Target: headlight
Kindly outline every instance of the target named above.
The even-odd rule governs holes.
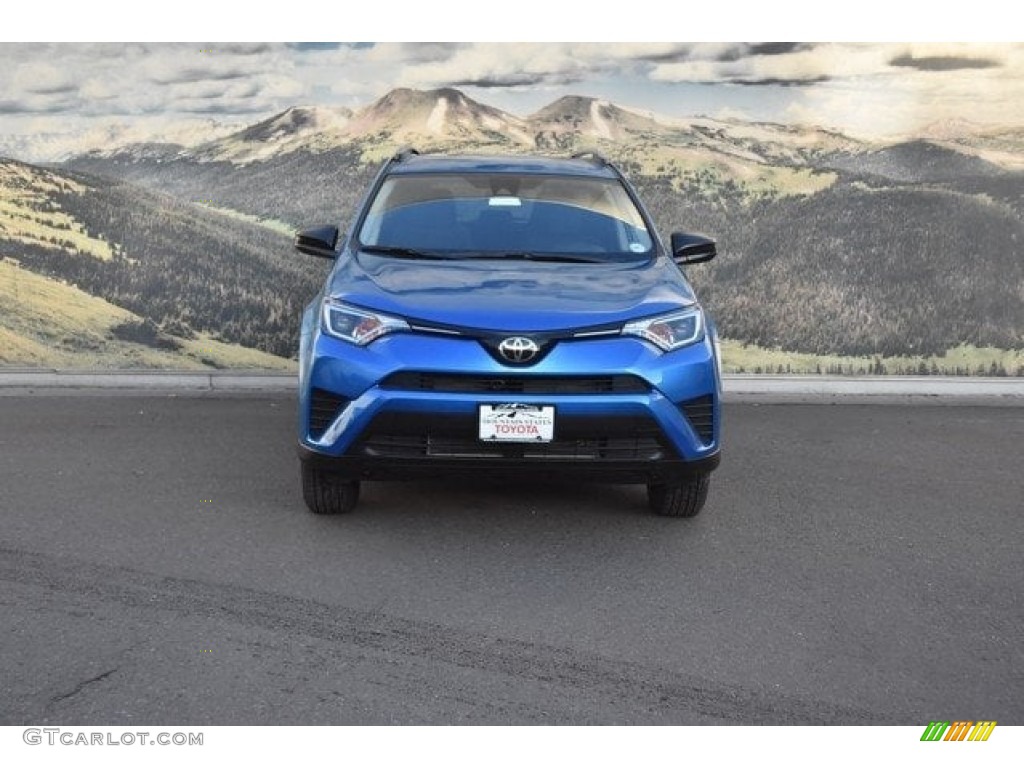
[[[692,308],[683,311],[643,320],[633,321],[623,326],[622,334],[638,336],[651,342],[664,351],[672,351],[696,342],[702,337],[704,331],[703,314],[699,308]]]
[[[391,332],[409,330],[409,325],[403,320],[367,310],[358,309],[329,298],[324,301],[322,314],[324,329],[328,334],[363,347],[376,339]]]

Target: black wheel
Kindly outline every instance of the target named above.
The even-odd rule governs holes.
[[[304,501],[311,512],[323,515],[348,513],[354,509],[358,501],[360,486],[359,482],[323,471],[303,461],[302,466],[302,484]]]
[[[710,484],[710,474],[705,473],[686,479],[664,484],[648,484],[648,495],[649,505],[654,513],[661,516],[678,517],[694,517],[699,513],[705,504]]]

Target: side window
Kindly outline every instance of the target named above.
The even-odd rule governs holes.
[[[365,244],[378,244],[379,240],[382,217],[379,213],[371,211],[365,219],[362,228],[360,238]]]

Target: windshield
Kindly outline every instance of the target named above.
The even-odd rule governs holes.
[[[453,256],[523,255],[584,256],[600,260],[649,256],[653,242],[639,212],[619,180],[576,176],[482,173],[478,174],[413,174],[392,176],[384,181],[357,235],[362,245],[378,250],[431,252]]]

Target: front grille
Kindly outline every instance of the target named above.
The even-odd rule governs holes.
[[[684,402],[679,406],[695,431],[704,443],[709,443],[713,440],[714,432],[714,416],[713,399],[711,395],[707,395]]]
[[[570,461],[651,461],[678,457],[666,442],[661,430],[653,420],[637,417],[619,417],[599,418],[563,417],[556,420],[556,439],[547,443],[496,443],[479,441],[476,417],[389,413],[380,415],[373,420],[353,449],[355,453],[370,457],[389,458],[475,458],[540,459]]]
[[[312,439],[319,439],[341,411],[349,403],[347,399],[325,390],[314,388],[311,394],[309,425],[309,434]]]
[[[566,395],[613,394],[641,394],[649,391],[649,385],[640,378],[628,375],[584,376],[522,376],[484,375],[411,372],[399,372],[388,377],[380,384],[383,388],[392,390],[487,394]]]
[[[438,436],[429,434],[408,436],[375,434],[361,444],[364,455],[375,457],[400,458],[431,457],[462,458],[502,458],[547,459],[600,461],[655,460],[665,458],[665,449],[656,437],[614,438],[603,437],[586,440],[557,440],[542,444],[486,443],[475,439]]]

